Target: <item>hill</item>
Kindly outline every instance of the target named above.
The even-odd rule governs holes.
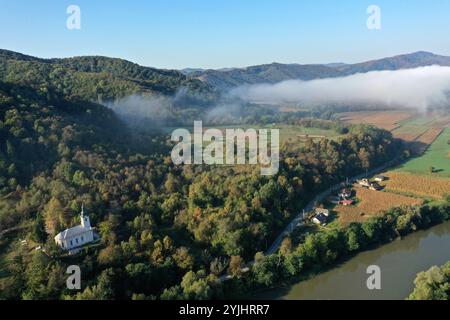
[[[68,98],[75,97],[82,99],[101,103],[126,97],[130,95],[137,94],[149,96],[168,97],[178,96],[176,107],[201,106],[207,105],[216,98],[216,94],[210,86],[196,79],[189,78],[177,70],[164,70],[141,66],[125,60],[98,56],[77,57],[64,59],[41,59],[6,50],[0,50],[0,81],[7,83],[29,86],[40,90],[56,92]]]
[[[105,150],[125,150],[124,146],[129,144],[128,138],[128,130],[111,110],[101,105],[90,102],[66,99],[61,95],[18,85],[13,85],[0,82],[0,195],[14,191],[18,185],[26,185],[39,172],[44,172],[52,168],[57,161],[70,158],[81,150],[91,150],[98,149],[100,145]]]
[[[450,57],[438,55],[423,51],[376,60],[353,64],[336,63],[326,64],[301,65],[297,64],[284,64],[276,63],[247,67],[247,68],[223,70],[204,70],[189,72],[190,76],[198,79],[212,86],[221,90],[225,90],[242,85],[248,85],[262,83],[274,83],[287,80],[299,79],[302,80],[310,80],[323,78],[347,76],[358,73],[364,73],[372,71],[405,69],[433,65],[450,66]]]
[[[288,64],[273,63],[265,65],[255,66],[242,69],[220,70],[209,70],[191,73],[190,76],[201,80],[221,90],[228,89],[242,85],[248,84],[269,83],[276,83],[281,81],[294,79],[309,80],[321,78],[336,77],[342,73],[334,68],[322,65],[310,65]]]
[[[427,52],[420,51],[411,54],[407,54],[360,63],[342,66],[337,68],[345,75],[348,75],[373,71],[392,70],[396,70],[420,67],[433,65],[450,66],[450,57],[437,55]]]

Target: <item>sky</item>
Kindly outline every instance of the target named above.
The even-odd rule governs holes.
[[[264,0],[133,0],[124,1],[106,0],[0,0],[0,48],[46,58],[88,55],[101,55],[126,59],[147,66],[172,69],[241,67],[275,62],[304,64],[341,62],[352,63],[417,51],[427,51],[450,56],[450,18],[450,1],[440,0]],[[81,11],[81,30],[69,30],[65,24],[70,15],[66,12],[69,5],[78,5]],[[370,17],[366,9],[371,5],[377,5],[381,11],[381,30],[367,29],[366,21]]]

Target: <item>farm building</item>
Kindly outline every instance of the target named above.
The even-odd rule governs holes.
[[[320,214],[316,214],[316,215],[313,219],[312,221],[316,224],[321,225],[325,225],[327,221],[327,216],[326,216],[322,213],[318,213]]]
[[[330,216],[329,215],[329,211],[328,209],[320,208],[316,208],[315,211],[316,215],[322,214],[326,217]]]
[[[375,177],[374,176],[374,181],[378,182],[382,182],[386,180],[387,178],[385,176],[379,175]]]
[[[344,199],[348,198],[352,196],[352,190],[347,188],[345,188],[340,191],[338,195],[339,197]]]
[[[369,189],[374,191],[378,191],[382,189],[382,187],[376,182],[372,182],[374,183],[370,183]]]
[[[364,187],[368,187],[366,188],[370,187],[370,181],[367,179],[361,179],[363,180],[359,180],[358,183],[360,185]]]
[[[371,182],[367,179],[363,179],[358,181],[358,184],[365,188],[367,188],[374,191],[378,191],[382,189],[382,187],[376,182]]]
[[[341,203],[339,204],[346,206],[352,205],[354,202],[353,200],[343,200],[339,202]]]

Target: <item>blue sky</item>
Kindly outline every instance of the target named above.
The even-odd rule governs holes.
[[[103,55],[124,58],[143,65],[166,68],[200,67],[205,68],[237,67],[275,62],[296,63],[355,62],[421,50],[450,55],[450,18],[450,1],[426,0],[310,0],[130,0],[126,1],[104,0],[37,0],[0,0],[0,48],[7,49],[42,57],[65,57],[83,55]],[[368,30],[366,26],[367,15],[366,10],[371,3],[381,7],[382,30]],[[70,30],[66,29],[67,7],[73,3],[81,8],[81,30]]]

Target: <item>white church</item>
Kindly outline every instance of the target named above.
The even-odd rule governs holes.
[[[84,214],[84,206],[82,209],[80,216],[81,220],[81,224],[79,225],[65,230],[60,233],[54,238],[57,245],[64,250],[69,250],[83,246],[94,241],[94,232],[91,226],[89,217]]]

